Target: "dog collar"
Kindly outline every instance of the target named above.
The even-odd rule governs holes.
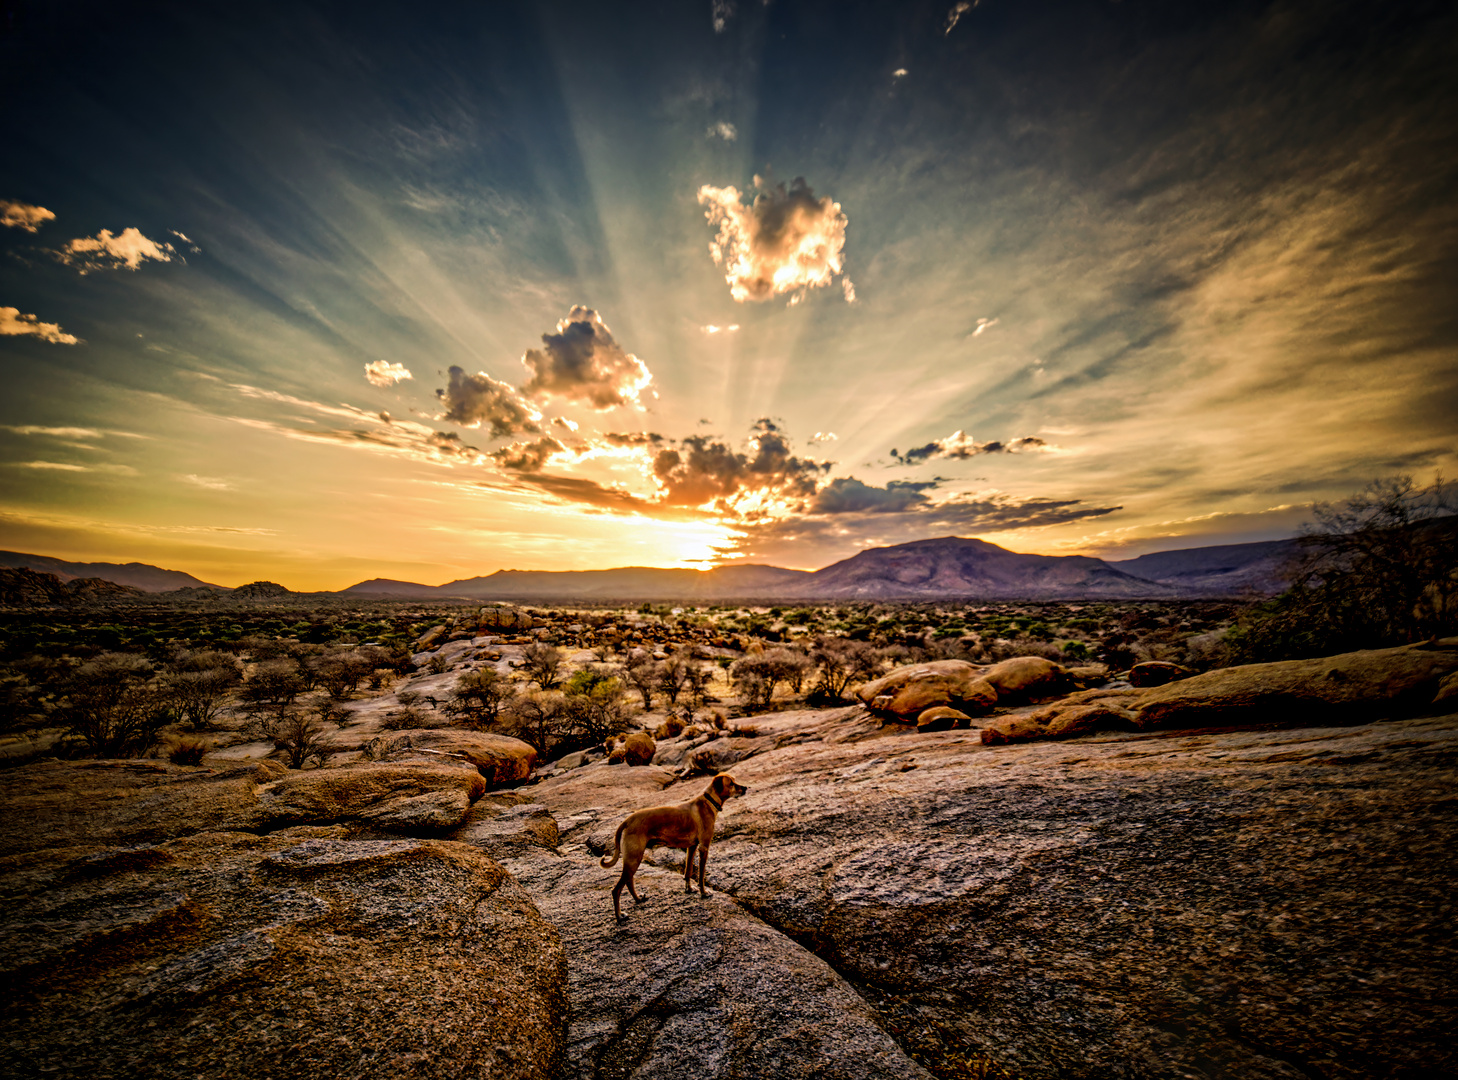
[[[722,810],[722,803],[714,797],[711,792],[705,792],[705,798],[713,805],[717,812]]]

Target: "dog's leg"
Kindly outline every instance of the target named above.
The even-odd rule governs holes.
[[[684,892],[690,892],[692,888],[692,880],[695,854],[699,846],[697,841],[692,841],[687,849],[684,880]]]
[[[709,846],[706,842],[700,846],[699,853],[699,890],[702,896],[707,897],[710,895],[705,888],[705,878],[707,857]]]

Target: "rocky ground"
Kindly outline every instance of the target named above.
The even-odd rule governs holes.
[[[920,731],[858,707],[756,716],[725,736],[660,741],[651,766],[610,765],[599,751],[542,766],[525,744],[482,732],[385,730],[393,694],[354,703],[328,768],[294,771],[257,759],[271,748],[240,743],[191,768],[157,762],[40,761],[0,772],[0,976],[7,983],[0,1067],[11,1076],[280,1076],[311,1068],[349,1076],[634,1077],[1327,1078],[1455,1075],[1455,917],[1458,714],[1381,720],[1379,711],[1334,711],[1348,726],[1323,726],[1323,709],[1364,684],[1358,660],[1322,666],[1323,698],[1251,692],[1241,676],[1173,684],[1193,708],[1259,708],[1261,723],[1204,730],[1107,731],[1068,740],[989,744],[977,728]],[[709,899],[683,893],[681,852],[658,851],[637,875],[644,902],[614,921],[610,891],[619,870],[597,864],[627,812],[698,795],[714,770],[729,770],[749,793],[727,803],[708,862]],[[410,680],[419,693],[454,680],[449,672]]]

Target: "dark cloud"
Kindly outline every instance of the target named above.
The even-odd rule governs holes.
[[[502,467],[516,471],[530,473],[539,473],[548,459],[555,454],[565,452],[568,448],[553,436],[545,435],[531,442],[514,443],[509,446],[493,452],[490,456]]]
[[[909,450],[902,455],[894,447],[889,454],[900,465],[918,465],[935,458],[962,460],[985,454],[1036,452],[1048,452],[1053,449],[1045,440],[1035,437],[1022,437],[1006,442],[995,440],[979,444],[959,430],[947,437]]]
[[[792,454],[789,442],[770,419],[757,420],[746,451],[735,450],[725,442],[705,436],[689,436],[674,446],[659,450],[652,463],[664,504],[684,507],[714,504],[727,510],[740,495],[757,495],[803,500],[816,494],[820,478],[834,463],[798,458]]]
[[[633,447],[660,446],[667,441],[661,434],[649,432],[637,433],[606,433],[601,436],[602,440],[610,445],[617,447]]]
[[[505,437],[522,433],[539,434],[541,415],[509,384],[494,379],[482,372],[469,376],[458,365],[448,368],[449,386],[436,392],[444,410],[439,418],[469,428],[488,427],[492,437]]]
[[[868,485],[857,479],[848,477],[833,480],[818,491],[808,505],[808,510],[813,514],[872,513],[904,512],[929,506],[930,500],[922,492],[939,486],[934,482],[892,481],[883,488]]]
[[[532,375],[522,390],[530,397],[556,397],[585,403],[600,411],[628,405],[638,405],[640,392],[651,382],[651,374],[645,363],[620,347],[596,311],[575,305],[565,319],[559,321],[556,333],[542,335],[543,348],[529,350],[521,360]]]

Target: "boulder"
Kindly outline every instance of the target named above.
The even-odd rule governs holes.
[[[526,781],[538,760],[537,751],[524,741],[500,734],[462,729],[412,729],[377,738],[365,744],[365,755],[384,760],[400,760],[429,753],[435,756],[448,756],[468,763],[480,773],[489,791],[516,786]]]
[[[294,824],[339,823],[397,832],[436,832],[458,826],[465,818],[472,802],[486,791],[485,781],[473,767],[434,762],[370,763],[289,773],[281,779],[258,786],[256,795],[260,825],[265,828],[278,828]]]
[[[1433,699],[1434,705],[1458,702],[1458,671],[1444,676],[1440,681]]]
[[[937,706],[926,710],[917,716],[916,720],[918,731],[925,732],[972,726],[972,718],[962,711],[946,706]]]
[[[855,691],[856,697],[878,712],[889,713],[910,721],[928,709],[939,706],[950,706],[971,716],[986,714],[997,704],[997,692],[982,676],[982,669],[966,661],[942,660],[898,668],[882,678],[864,684]]]
[[[443,624],[434,627],[424,633],[415,643],[413,652],[430,651],[445,641],[448,634],[448,627]]]
[[[1144,728],[1221,726],[1235,724],[1266,724],[1359,723],[1382,717],[1409,715],[1429,707],[1444,677],[1458,670],[1458,638],[1380,650],[1367,650],[1323,658],[1248,665],[1215,670],[1147,691],[1136,711],[1139,725]]]
[[[1068,738],[1093,734],[1103,730],[1132,730],[1136,728],[1133,712],[1119,707],[1102,704],[1083,704],[1054,709],[1044,722],[1046,738]]]
[[[245,832],[202,833],[157,844],[115,848],[96,844],[38,852],[0,867],[0,886],[7,898],[0,919],[0,974],[6,986],[0,1068],[8,1076],[155,1078],[235,1077],[244,1080],[297,1076],[464,1078],[484,1076],[547,1080],[560,1076],[566,1003],[565,958],[559,936],[537,911],[529,896],[500,866],[467,844],[411,839],[364,841],[328,837],[329,829],[299,829],[262,837]]]
[[[1002,718],[983,727],[980,734],[981,742],[985,745],[995,745],[1030,741],[1045,737],[1048,733],[1044,724],[1033,716],[1015,716]]]
[[[1138,662],[1131,667],[1128,678],[1131,685],[1137,688],[1160,686],[1172,682],[1187,678],[1195,674],[1193,670],[1178,664],[1162,661],[1150,661]]]
[[[656,748],[656,744],[652,736],[646,732],[638,731],[628,735],[622,745],[626,763],[631,766],[640,766],[652,764]]]
[[[1061,665],[1041,657],[1023,656],[1010,658],[992,665],[982,671],[982,679],[995,690],[999,705],[1013,702],[1046,700],[1060,695],[1071,689],[1067,671]]]

